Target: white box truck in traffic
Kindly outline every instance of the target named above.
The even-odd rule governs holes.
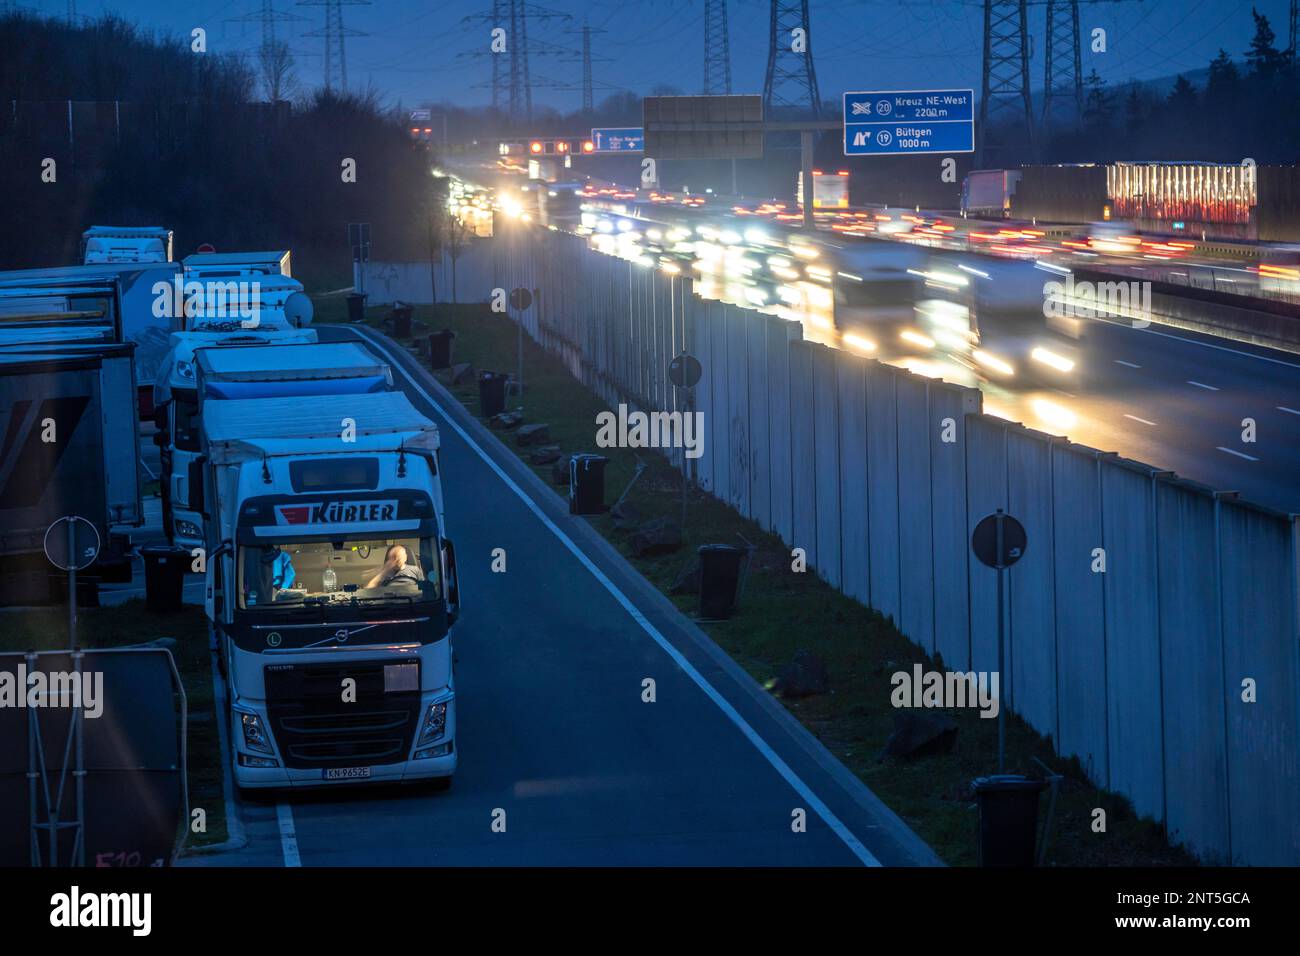
[[[207,536],[206,607],[227,682],[234,780],[240,788],[320,787],[365,781],[407,782],[434,779],[448,784],[457,762],[451,629],[460,611],[454,550],[444,533],[437,428],[398,391],[306,402],[296,398],[235,399],[208,403],[203,413],[203,508]]]
[[[849,174],[846,170],[833,173],[826,173],[820,170],[814,170],[812,174],[814,209],[848,208],[849,204]],[[803,180],[801,174],[796,174],[796,204],[802,206],[803,202]]]
[[[164,526],[173,544],[190,548],[201,547],[204,541],[200,517],[189,501],[190,467],[199,454],[202,411],[208,402],[244,398],[324,396],[386,391],[392,388],[392,376],[388,365],[376,359],[370,351],[355,343],[315,344],[295,341],[287,335],[262,344],[242,345],[220,344],[199,349],[194,356],[194,377],[185,388],[172,387],[172,403],[159,419],[158,443],[162,452],[161,478]]]
[[[1011,204],[1023,174],[1018,170],[976,170],[968,173],[963,182],[961,198],[961,214],[968,217],[1002,219],[1010,216]]]

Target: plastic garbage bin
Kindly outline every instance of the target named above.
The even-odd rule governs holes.
[[[1018,774],[999,774],[975,779],[971,784],[979,807],[979,832],[978,861],[980,866],[1026,867],[1034,865],[1037,836],[1039,794],[1048,786],[1045,781]]]
[[[697,552],[700,560],[700,589],[699,616],[703,619],[713,620],[729,618],[734,612],[742,567],[747,555],[747,549],[725,544],[711,544],[699,547]]]
[[[452,351],[455,332],[449,329],[445,329],[430,334],[428,338],[431,369],[436,370],[452,367]]]
[[[506,402],[506,388],[508,377],[505,373],[487,371],[481,371],[478,377],[479,397],[482,417],[490,418],[504,411]]]
[[[181,610],[185,574],[191,563],[190,551],[186,548],[163,545],[151,545],[140,548],[140,553],[145,565],[146,604],[151,611],[159,613],[173,613]]]
[[[411,332],[412,314],[413,310],[410,306],[400,305],[394,307],[391,312],[393,336],[400,339],[410,338]]]
[[[575,515],[598,514],[605,512],[604,495],[604,470],[609,459],[599,455],[585,453],[572,455],[569,464],[569,497],[570,513]]]
[[[348,320],[351,322],[362,322],[365,318],[365,304],[366,298],[365,294],[353,293],[347,296],[347,308]]]

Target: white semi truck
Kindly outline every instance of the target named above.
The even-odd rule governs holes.
[[[227,683],[234,780],[240,788],[299,788],[373,781],[449,783],[457,764],[455,698],[451,629],[460,612],[454,548],[445,535],[438,458],[438,430],[398,391],[303,402],[300,398],[237,399],[208,403],[203,412],[202,509],[207,541],[206,608]]]
[[[140,227],[92,226],[83,232],[83,262],[87,264],[98,263],[139,263],[172,261],[173,245],[173,232],[165,227]]]
[[[190,467],[199,454],[202,410],[208,402],[242,398],[343,395],[389,390],[392,386],[391,369],[363,347],[354,343],[313,344],[304,337],[288,333],[258,343],[236,344],[226,341],[198,349],[194,354],[193,375],[184,388],[173,386],[170,408],[160,416],[158,438],[162,460],[160,485],[163,490],[164,524],[172,544],[189,548],[202,547],[204,539],[200,517],[189,501]]]

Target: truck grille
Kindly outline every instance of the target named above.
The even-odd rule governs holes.
[[[264,670],[271,730],[287,768],[305,769],[390,764],[404,760],[410,751],[419,719],[418,661],[402,662],[374,661],[301,665],[270,665]],[[415,667],[414,690],[386,690],[385,667]],[[343,703],[343,682],[347,677],[356,681],[356,702]],[[409,680],[399,682],[403,687],[412,685]]]

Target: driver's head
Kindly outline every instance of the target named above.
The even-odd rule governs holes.
[[[392,561],[400,568],[405,566],[407,562],[408,553],[405,547],[399,544],[389,546],[386,553],[385,560]]]

